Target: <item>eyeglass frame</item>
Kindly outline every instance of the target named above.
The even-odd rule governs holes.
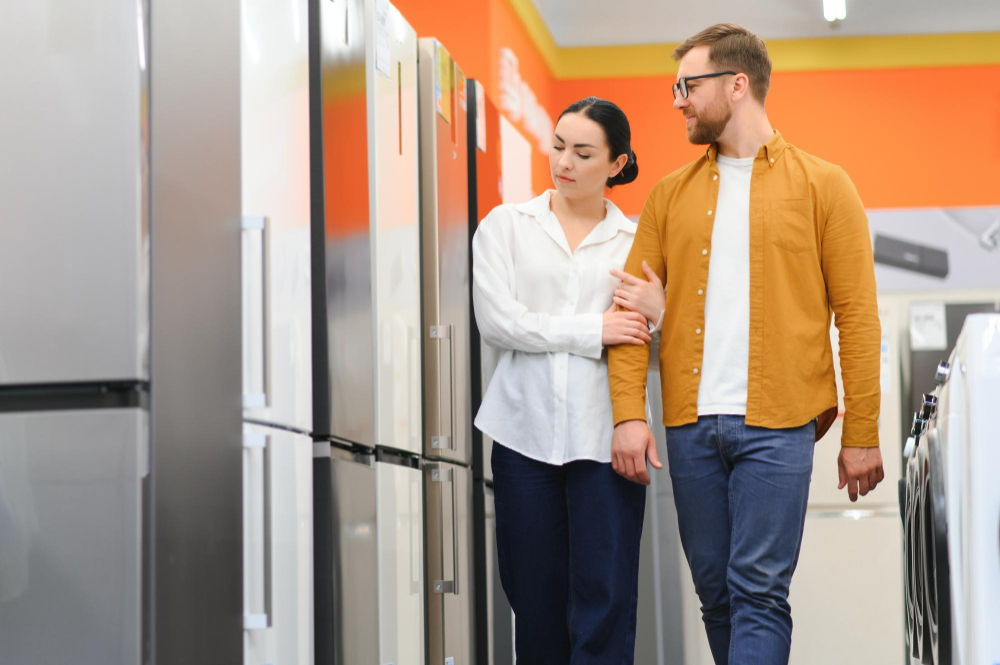
[[[727,75],[737,75],[737,72],[731,71],[724,71],[706,74],[679,78],[676,83],[672,85],[672,91],[674,99],[678,98],[676,94],[680,91],[683,99],[687,99],[689,95],[687,85],[688,81],[700,79],[712,78]]]

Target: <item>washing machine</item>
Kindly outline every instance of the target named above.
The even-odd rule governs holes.
[[[911,439],[906,448],[907,467],[899,494],[905,534],[907,646],[911,664],[972,665],[1000,663],[1000,631],[996,620],[1000,615],[1000,314],[969,315],[949,360],[938,367],[936,390],[924,396],[920,410],[914,415]]]

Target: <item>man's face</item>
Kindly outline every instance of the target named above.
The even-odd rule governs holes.
[[[717,142],[732,116],[732,106],[727,93],[730,76],[691,80],[687,85],[688,97],[684,99],[678,91],[673,104],[674,108],[682,112],[686,119],[686,136],[691,143],[699,145],[709,144]],[[678,78],[714,73],[718,69],[709,59],[709,46],[698,46],[689,51],[680,61],[678,69]]]

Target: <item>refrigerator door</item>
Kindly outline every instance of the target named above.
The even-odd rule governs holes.
[[[313,573],[312,439],[283,429],[248,424],[244,426],[243,494],[244,498],[244,665],[262,665],[266,663],[312,663],[314,646]]]
[[[265,0],[241,4],[241,118],[243,241],[243,372],[244,416],[306,432],[312,432],[312,387],[310,269],[309,100],[308,69],[307,0]]]
[[[91,411],[0,413],[0,645],[0,662],[12,665],[50,665],[54,663],[91,663],[133,665],[143,661],[143,485],[148,472],[149,425],[147,412],[137,409],[112,409]]]
[[[466,119],[467,97],[465,77],[443,46],[433,38],[422,38],[419,42],[421,150],[421,230],[423,261],[424,413],[424,455],[471,464],[470,298],[467,151]]]
[[[423,472],[414,466],[379,461],[376,465],[377,495],[379,613],[379,662],[397,665],[423,665],[425,652],[423,534]]]
[[[369,151],[365,0],[310,0],[311,94],[311,207],[313,283],[314,432],[319,437],[332,437],[373,448],[376,444],[373,283],[373,253],[370,218],[371,202]]]
[[[149,279],[148,206],[149,176],[147,39],[144,33],[147,2],[109,3],[92,0],[69,3],[42,0],[17,7],[0,21],[0,41],[16,46],[17,56],[4,58],[0,71],[6,101],[0,135],[6,167],[0,180],[4,220],[0,227],[0,369],[0,385],[148,379]]]
[[[316,643],[315,658],[316,665],[353,665],[357,663],[377,663],[379,658],[378,611],[377,485],[374,459],[371,454],[350,452],[319,442],[314,445],[314,527]]]
[[[426,544],[428,649],[429,663],[445,663],[449,665],[470,665],[475,662],[474,650],[475,646],[473,625],[474,605],[471,508],[472,504],[472,472],[467,468],[447,463],[425,463]]]
[[[375,358],[376,444],[418,454],[421,450],[422,412],[421,406],[420,289],[419,178],[417,94],[417,38],[414,30],[394,7],[384,0],[366,0],[366,15],[369,26],[367,43],[370,164],[373,205],[371,246],[374,276]]]
[[[805,530],[798,566],[791,583],[790,595],[796,635],[792,642],[790,662],[822,665],[843,663],[854,655],[864,653],[864,663],[902,663],[904,659],[904,630],[902,550],[902,524],[897,510],[851,511],[806,514]],[[857,565],[858,549],[862,542],[865,552],[864,565]],[[864,602],[859,602],[858,592],[845,592],[846,587],[864,594]],[[845,634],[852,636],[847,642],[842,638]]]

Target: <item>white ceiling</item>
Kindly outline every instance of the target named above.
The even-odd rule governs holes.
[[[532,0],[557,44],[561,47],[664,43],[680,42],[710,25],[721,22],[739,23],[768,39],[782,39],[816,37],[1000,31],[1000,0],[847,0],[847,17],[835,30],[824,20],[822,0],[697,0],[684,3],[674,0]]]

